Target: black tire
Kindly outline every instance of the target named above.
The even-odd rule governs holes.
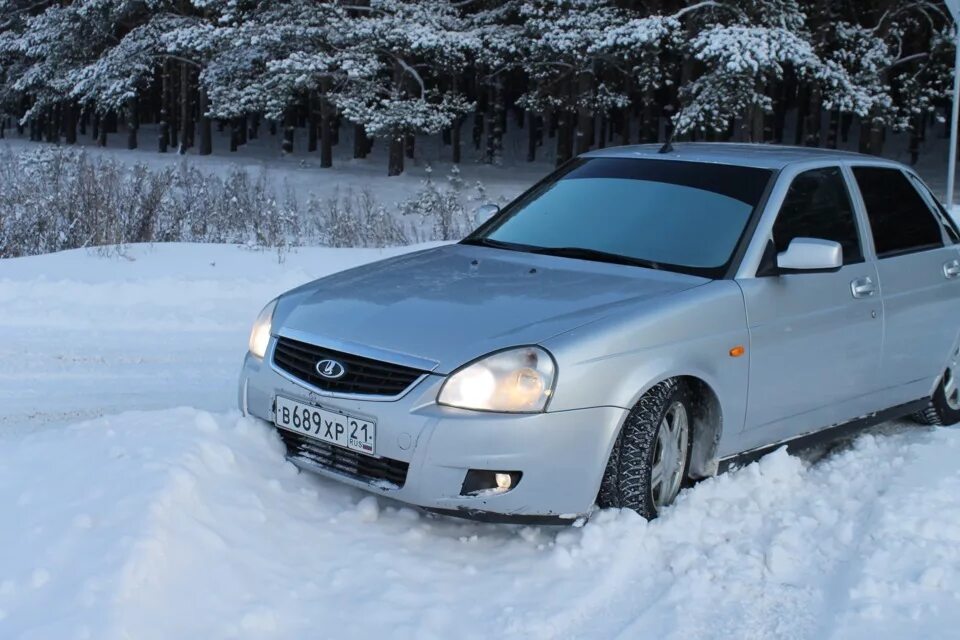
[[[655,518],[659,513],[651,489],[651,475],[659,428],[668,409],[678,401],[683,405],[687,416],[691,416],[692,398],[689,390],[675,379],[670,379],[657,385],[644,394],[625,420],[611,453],[598,496],[598,505],[602,508],[630,508],[649,520]],[[686,478],[689,465],[692,436],[692,428],[690,426],[683,458],[682,477]]]
[[[952,374],[951,370],[947,370],[941,379],[927,407],[923,410],[913,415],[913,419],[920,424],[935,426],[950,426],[960,422],[960,408],[956,409],[952,408],[946,398],[945,385]]]

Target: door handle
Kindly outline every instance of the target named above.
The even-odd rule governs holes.
[[[955,259],[944,263],[943,268],[943,272],[945,277],[949,279],[955,278],[960,275],[960,260]]]
[[[854,298],[864,298],[873,296],[876,292],[876,287],[873,281],[870,277],[864,277],[853,280],[851,283],[851,291]],[[960,268],[960,264],[958,264],[958,268]]]

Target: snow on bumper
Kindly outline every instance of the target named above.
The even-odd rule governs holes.
[[[276,395],[374,420],[377,425],[377,456],[409,463],[405,484],[399,488],[307,464],[297,465],[371,492],[425,508],[474,517],[505,516],[507,520],[562,516],[570,520],[589,511],[594,503],[612,443],[626,412],[616,407],[599,407],[539,414],[500,414],[462,410],[436,405],[435,400],[444,377],[428,375],[397,401],[370,401],[323,396],[280,375],[266,362],[247,354],[241,374],[239,392],[240,410],[272,423]],[[467,471],[472,469],[523,473],[518,485],[503,494],[461,495]]]

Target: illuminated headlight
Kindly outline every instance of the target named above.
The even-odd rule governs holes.
[[[250,353],[262,359],[266,352],[269,343],[272,325],[272,320],[277,301],[273,300],[265,306],[256,319],[252,328],[248,345]]]
[[[522,347],[492,354],[468,365],[453,373],[444,384],[438,396],[439,404],[461,408],[487,411],[529,413],[544,411],[553,391],[556,369],[552,356],[540,347]]]

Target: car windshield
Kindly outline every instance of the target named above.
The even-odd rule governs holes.
[[[625,158],[587,158],[574,161],[518,199],[464,241],[468,244],[483,244],[509,249],[666,269],[713,277],[722,276],[772,174],[771,170],[711,163]]]

